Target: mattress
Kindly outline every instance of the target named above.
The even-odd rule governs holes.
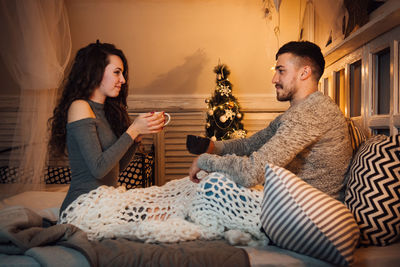
[[[41,216],[50,220],[56,220],[58,215],[59,208],[63,200],[68,189],[68,185],[49,185],[39,191],[29,191],[4,198],[0,202],[0,210],[10,207],[17,206],[22,206],[32,210]],[[274,246],[256,247],[240,246],[247,254],[251,267],[278,266],[332,266],[329,264],[319,260]],[[71,248],[60,246],[34,248],[23,255],[10,255],[0,254],[0,266],[40,266],[39,257],[48,253],[56,254],[54,265],[61,266],[72,266],[71,263],[75,266],[89,266],[90,264],[82,254]],[[355,253],[355,259],[354,266],[400,266],[400,242],[384,247],[376,247],[372,246],[364,248],[358,248]],[[11,192],[6,188],[10,185],[0,185],[0,192]]]

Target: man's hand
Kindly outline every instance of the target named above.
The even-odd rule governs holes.
[[[193,161],[191,166],[189,170],[189,176],[191,181],[195,183],[199,183],[200,181],[197,177],[197,173],[198,173],[202,170],[198,167],[197,163],[198,161],[198,157],[196,157]]]

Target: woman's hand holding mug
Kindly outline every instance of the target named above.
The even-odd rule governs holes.
[[[131,139],[136,139],[139,135],[148,134],[152,134],[160,132],[163,128],[165,126],[171,121],[171,117],[168,113],[162,112],[151,112],[149,113],[140,114],[129,127],[126,132],[133,138]],[[165,121],[165,117],[169,118]]]

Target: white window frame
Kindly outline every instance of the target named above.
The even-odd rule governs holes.
[[[334,99],[336,84],[335,73],[345,68],[345,116],[350,118],[350,69],[352,64],[361,59],[361,116],[351,118],[356,121],[372,134],[378,129],[390,129],[390,135],[399,134],[400,128],[400,101],[399,82],[400,70],[399,66],[400,58],[400,25],[356,49],[352,52],[347,54],[330,65],[326,67],[324,74],[321,78],[320,90],[324,92],[328,91],[330,96]],[[389,114],[375,114],[374,109],[376,107],[374,95],[375,86],[374,73],[375,64],[374,60],[375,54],[390,46],[390,104],[390,110]],[[329,78],[329,89],[325,90],[324,78]]]
[[[367,111],[365,118],[365,124],[369,129],[371,133],[375,133],[376,129],[390,129],[390,135],[394,135],[399,133],[400,124],[399,107],[399,86],[398,82],[399,78],[399,45],[400,27],[396,27],[396,28],[369,42],[365,47],[365,55],[368,59],[368,81],[369,86],[367,94],[368,97],[367,102]],[[377,99],[375,96],[377,88],[375,77],[376,62],[375,61],[376,54],[385,49],[390,47],[390,103],[388,103],[390,106],[389,114],[376,114],[375,108],[377,107]]]

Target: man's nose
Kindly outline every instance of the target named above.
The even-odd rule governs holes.
[[[278,81],[277,77],[277,73],[275,72],[273,76],[272,81],[273,84],[277,83],[277,79]]]

